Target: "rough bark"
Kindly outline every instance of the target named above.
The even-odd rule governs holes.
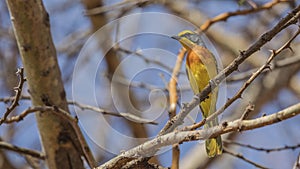
[[[38,0],[29,0],[25,1],[19,0],[7,0],[7,4],[9,9],[15,35],[26,75],[33,106],[56,106],[69,112],[66,100],[66,96],[61,77],[61,73],[58,65],[55,48],[52,39],[50,29],[49,16],[44,7],[42,1]],[[57,116],[50,111],[49,112],[37,113],[36,116],[37,121],[43,148],[47,156],[46,161],[48,168],[53,169],[84,168],[81,156],[83,155],[81,147],[73,128],[68,121]]]

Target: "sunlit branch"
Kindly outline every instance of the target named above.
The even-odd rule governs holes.
[[[287,119],[294,117],[300,114],[300,104],[296,104],[283,110],[273,114],[265,116],[250,120],[243,120],[239,119],[231,122],[225,122],[217,126],[211,128],[199,130],[191,131],[177,131],[171,132],[167,134],[159,136],[136,147],[122,153],[118,156],[114,158],[102,165],[97,168],[98,169],[104,168],[108,169],[109,168],[116,167],[119,162],[124,164],[136,158],[153,156],[160,148],[177,143],[192,141],[197,140],[204,140],[209,138],[213,138],[219,135],[231,132],[244,131],[262,127],[280,122]]]

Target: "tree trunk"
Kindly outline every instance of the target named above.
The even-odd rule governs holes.
[[[68,112],[69,112],[60,71],[57,60],[55,48],[52,39],[50,31],[50,26],[48,13],[46,11],[41,0],[7,0],[7,4],[9,9],[15,35],[27,78],[31,98],[33,106],[56,106]],[[37,121],[43,148],[47,157],[46,162],[49,169],[83,169],[82,152],[81,146],[78,140],[74,129],[68,121],[57,116],[53,112],[49,111],[50,112],[41,112],[36,114]]]

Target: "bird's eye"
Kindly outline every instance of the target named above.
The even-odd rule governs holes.
[[[190,34],[189,38],[192,42],[197,43],[198,42],[198,38],[197,35]]]

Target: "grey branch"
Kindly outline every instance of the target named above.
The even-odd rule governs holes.
[[[120,160],[124,160],[141,157],[146,157],[153,156],[160,148],[177,143],[194,140],[203,140],[215,137],[219,135],[231,132],[240,131],[250,130],[258,128],[280,122],[289,118],[291,118],[300,114],[300,103],[295,105],[294,105],[283,110],[279,112],[266,116],[251,120],[243,120],[239,119],[231,122],[225,122],[217,126],[207,129],[198,130],[194,131],[182,131],[178,132],[176,131],[157,137],[123,153],[120,155],[112,159],[106,163],[98,167],[97,169],[108,169],[116,165]]]

